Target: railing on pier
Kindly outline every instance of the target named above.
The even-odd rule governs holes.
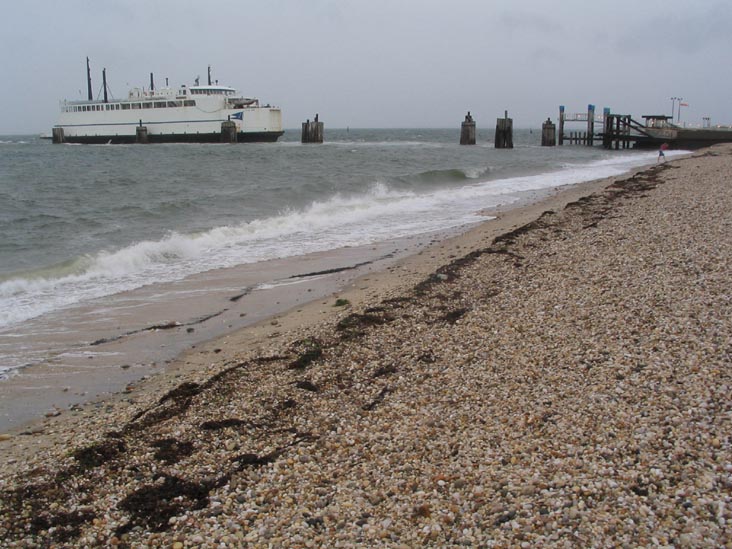
[[[565,106],[560,106],[558,140],[559,145],[569,144],[591,146],[595,144],[595,139],[602,140],[603,147],[610,149],[627,149],[633,146],[647,145],[657,140],[657,136],[651,135],[648,130],[661,122],[662,116],[646,117],[646,125],[635,121],[630,115],[622,114],[612,114],[609,108],[605,108],[602,115],[595,115],[595,105],[590,104],[586,113],[565,113]],[[565,131],[565,123],[586,123],[586,131]],[[595,133],[595,124],[601,125],[602,131]],[[649,121],[648,117],[654,119]]]

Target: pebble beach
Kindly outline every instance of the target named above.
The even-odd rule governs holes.
[[[441,253],[426,251],[383,274],[389,284],[363,278],[342,294],[311,305],[307,323],[295,311],[181,357],[178,369],[130,388],[113,399],[0,436],[0,545],[11,547],[607,547],[732,547],[732,217],[732,146],[722,145],[577,190],[571,200],[540,203],[533,216],[505,212],[505,230],[496,235],[491,221],[443,246]]]

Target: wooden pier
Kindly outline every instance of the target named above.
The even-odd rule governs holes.
[[[593,146],[599,140],[603,147],[609,150],[640,149],[657,148],[666,143],[670,148],[689,149],[696,149],[717,143],[732,142],[732,129],[713,129],[707,121],[705,128],[684,128],[673,124],[672,117],[665,115],[642,115],[643,122],[638,121],[628,114],[612,113],[610,108],[605,108],[601,116],[595,115],[595,106],[590,104],[586,113],[567,114],[564,106],[559,106],[559,115],[558,144]],[[583,131],[565,131],[565,125],[576,122],[586,125]],[[601,124],[602,131],[596,132],[594,127]]]
[[[595,138],[595,122],[597,121],[595,113],[595,105],[589,104],[586,113],[567,114],[563,105],[559,107],[559,124],[558,145],[564,145],[566,140],[570,144],[579,144],[593,147]],[[579,122],[585,124],[586,131],[572,131],[568,133],[565,132],[565,125],[571,122]]]

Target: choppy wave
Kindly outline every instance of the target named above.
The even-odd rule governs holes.
[[[517,193],[565,185],[621,174],[633,166],[655,160],[655,153],[628,156],[617,156],[587,164],[566,165],[563,169],[531,176],[486,180],[490,168],[429,170],[404,178],[411,184],[407,189],[395,183],[375,183],[359,194],[336,194],[299,209],[292,209],[243,223],[220,226],[196,233],[171,232],[158,240],[144,240],[122,248],[83,255],[47,268],[8,275],[0,279],[0,326],[8,326],[68,305],[153,283],[176,280],[206,270],[331,249],[455,227],[477,221],[476,212],[500,204],[505,204],[517,199]]]
[[[417,185],[421,184],[430,185],[442,185],[459,183],[463,183],[472,179],[478,179],[486,175],[490,172],[489,167],[483,168],[450,169],[440,170],[430,170],[397,178],[399,181]]]

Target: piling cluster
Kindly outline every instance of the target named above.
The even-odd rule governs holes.
[[[301,143],[323,143],[324,135],[324,123],[319,120],[319,116],[317,112],[313,121],[307,120],[302,125]]]

